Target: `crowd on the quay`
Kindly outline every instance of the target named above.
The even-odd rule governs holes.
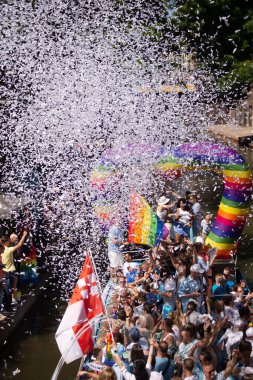
[[[159,246],[148,250],[144,259],[140,261],[133,260],[132,252],[122,253],[122,247],[128,244],[124,236],[124,231],[119,219],[110,227],[108,253],[110,262],[112,293],[108,309],[110,324],[104,324],[96,341],[96,346],[86,362],[84,370],[79,371],[77,377],[92,378],[103,380],[171,380],[182,379],[187,380],[236,379],[253,380],[253,294],[242,277],[239,281],[232,266],[221,266],[213,279],[212,266],[215,259],[215,253],[208,251],[204,246],[204,241],[210,230],[212,221],[209,212],[203,217],[200,202],[195,194],[187,192],[185,199],[178,196],[176,202],[171,202],[165,195],[158,200],[157,214],[167,227],[167,232]],[[108,331],[107,335],[102,333],[103,329]]]
[[[26,281],[24,280],[29,280],[30,283],[36,283],[38,275],[35,268],[34,261],[36,262],[36,256],[34,226],[30,209],[25,206],[19,213],[15,213],[10,221],[1,221],[0,250],[0,321],[4,321],[7,317],[15,312],[21,300],[21,289]],[[34,258],[31,264],[31,258]]]

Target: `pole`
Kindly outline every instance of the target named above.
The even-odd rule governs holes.
[[[104,317],[99,317],[97,316],[92,319],[86,322],[88,323],[82,327],[78,332],[76,336],[77,340],[82,335],[90,328],[91,328],[92,323],[96,321],[96,319],[100,319],[99,320]],[[51,378],[51,380],[57,380],[60,372],[65,362],[63,357],[62,355],[59,361]],[[73,341],[70,347],[66,350],[64,354],[68,353],[72,347],[74,343],[74,341]]]

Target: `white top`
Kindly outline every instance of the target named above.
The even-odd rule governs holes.
[[[180,222],[184,224],[190,223],[189,222],[191,219],[191,215],[189,211],[185,211],[180,208],[178,212],[179,216],[180,216],[178,220]]]

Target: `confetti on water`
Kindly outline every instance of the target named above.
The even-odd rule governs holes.
[[[155,22],[153,11],[147,7],[140,18],[130,12],[134,6],[129,2],[128,16],[124,19],[121,5],[115,9],[110,1],[104,2],[74,3],[70,6],[67,2],[46,0],[29,2],[16,0],[2,6],[2,33],[5,49],[2,53],[5,105],[3,112],[2,153],[6,158],[2,182],[8,185],[2,190],[15,192],[30,200],[35,220],[41,214],[46,220],[45,232],[50,242],[46,246],[47,263],[52,275],[51,281],[61,288],[63,298],[67,298],[82,265],[85,249],[90,246],[96,254],[96,260],[100,273],[107,273],[107,259],[104,253],[105,247],[97,221],[92,210],[93,195],[89,185],[91,171],[96,165],[104,150],[133,142],[172,147],[183,142],[193,141],[197,137],[201,140],[207,140],[206,130],[209,125],[227,117],[222,105],[218,108],[215,81],[207,70],[200,68],[191,69],[183,62],[175,68],[175,57],[180,61],[183,51],[173,52],[173,46],[181,44],[168,31],[166,49],[162,52],[157,43],[149,39],[144,25]],[[132,170],[131,164],[122,161],[123,180],[117,195],[119,205],[125,210],[130,189],[134,187],[140,190],[152,204],[154,196],[162,194],[165,186],[142,165]],[[178,85],[179,80],[190,83],[197,90],[187,91],[180,97],[174,92],[156,94],[162,84],[173,86]],[[189,176],[185,176],[178,183],[179,191],[187,187]],[[154,89],[147,94],[147,88]],[[220,188],[215,185],[211,191]],[[221,19],[221,24],[229,21]]]

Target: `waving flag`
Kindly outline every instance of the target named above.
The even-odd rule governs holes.
[[[141,244],[150,246],[154,246],[158,245],[163,236],[163,231],[164,223],[160,220],[146,200],[138,194],[131,194],[130,210],[129,223],[128,236],[128,240],[130,243]]]
[[[60,351],[65,362],[69,363],[92,351],[94,346],[92,336],[92,322],[104,313],[103,304],[99,291],[96,278],[89,255],[87,255],[83,268],[64,315],[56,333],[56,340]]]

